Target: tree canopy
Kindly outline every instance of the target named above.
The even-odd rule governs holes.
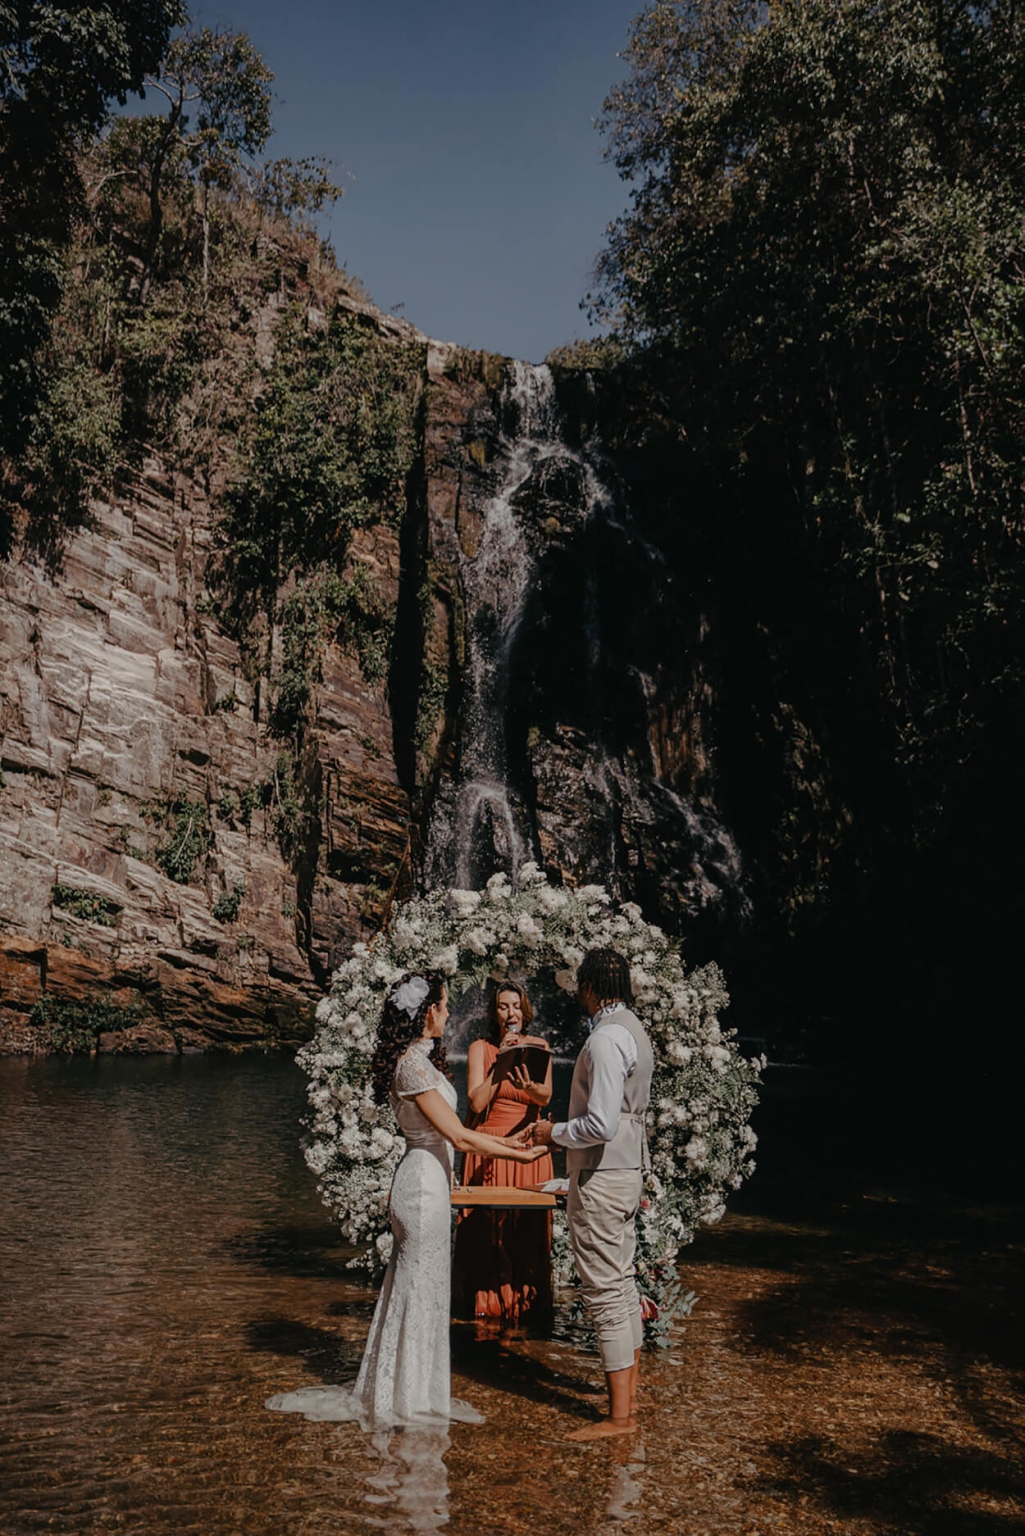
[[[127,48],[124,15],[112,8],[106,33],[99,12],[92,17],[100,63],[91,73],[82,52],[85,22],[76,11],[64,37],[51,8],[25,6],[9,61],[7,86],[13,115],[30,102],[52,127],[48,160],[27,127],[16,134],[7,115],[0,117],[8,221],[0,234],[9,280],[0,305],[0,340],[6,339],[0,396],[4,494],[0,498],[0,552],[7,550],[18,518],[27,510],[29,544],[56,560],[66,533],[142,441],[182,452],[187,438],[192,464],[201,459],[216,435],[215,417],[227,410],[249,364],[241,349],[224,345],[240,318],[236,311],[253,234],[267,222],[319,245],[309,217],[340,194],[322,157],[259,164],[258,157],[271,132],[271,72],[245,33],[185,28],[170,40],[139,7],[130,13],[141,29]],[[126,99],[118,81],[140,91],[143,111],[108,113],[110,94]],[[57,43],[69,39],[74,56],[66,71]],[[210,369],[231,372],[232,382],[214,380]]]
[[[162,58],[172,28],[183,19],[179,0],[109,0],[100,4],[59,6],[39,0],[3,0],[0,8],[0,452],[21,448],[32,428],[33,410],[46,370],[41,351],[62,296],[64,276],[63,255],[82,207],[83,189],[77,161],[78,153],[99,127],[111,98],[124,102]]]
[[[661,372],[672,416],[690,450],[720,464],[722,493],[756,507],[755,486],[777,486],[817,550],[821,570],[867,635],[902,761],[923,769],[921,809],[929,817],[942,779],[977,751],[994,721],[1007,719],[1022,680],[1025,287],[1025,21],[1011,0],[776,0],[766,6],[743,0],[656,0],[636,20],[627,54],[629,77],[604,104],[610,156],[632,185],[631,209],[612,227],[600,263],[596,310]]]
[[[261,151],[271,132],[271,82],[274,76],[245,34],[203,29],[185,32],[172,42],[160,64],[145,79],[146,92],[165,99],[167,106],[164,113],[119,118],[112,123],[104,145],[103,165],[106,179],[125,177],[139,185],[148,200],[149,218],[140,295],[147,297],[163,228],[164,196],[169,187],[181,191],[193,178],[200,188],[203,225],[203,280],[209,280],[209,241],[208,210],[210,189],[229,190],[246,160]]]

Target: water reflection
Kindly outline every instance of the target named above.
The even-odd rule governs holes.
[[[642,1441],[631,1437],[624,1440],[608,1442],[613,1464],[606,1511],[610,1532],[643,1513],[640,1502],[644,1491],[641,1476],[646,1466],[646,1451]]]
[[[363,1480],[372,1491],[364,1495],[365,1504],[379,1507],[380,1513],[366,1516],[367,1522],[391,1536],[405,1536],[409,1533],[431,1533],[443,1530],[449,1519],[448,1471],[443,1458],[451,1444],[450,1436],[444,1430],[405,1430],[377,1432],[369,1437],[371,1446],[380,1459],[380,1466]]]

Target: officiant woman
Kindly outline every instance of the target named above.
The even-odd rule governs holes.
[[[551,1217],[547,1210],[501,1210],[468,1207],[461,1215],[456,1234],[452,1273],[453,1305],[458,1315],[525,1323],[544,1329],[552,1318]],[[472,1041],[468,1055],[468,1126],[502,1138],[535,1122],[552,1097],[551,1059],[543,1082],[532,1081],[523,1067],[506,1076],[498,1063],[499,1049],[515,1044],[546,1045],[540,1037],[528,1032],[534,1013],[524,987],[510,980],[496,987],[488,1001],[489,1038]],[[464,1160],[463,1183],[472,1186],[521,1186],[542,1183],[552,1177],[551,1158],[529,1166],[467,1153]]]

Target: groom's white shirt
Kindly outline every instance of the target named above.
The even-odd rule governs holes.
[[[552,1141],[568,1148],[592,1146],[612,1141],[618,1130],[626,1080],[636,1068],[638,1057],[637,1043],[629,1030],[611,1020],[596,1035],[593,1030],[598,1022],[627,1005],[619,1002],[600,1008],[589,1020],[589,1038],[582,1049],[589,1054],[590,1084],[587,1107],[583,1114],[569,1121],[556,1123],[552,1129]]]

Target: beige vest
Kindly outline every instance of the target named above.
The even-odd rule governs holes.
[[[569,1174],[588,1169],[639,1169],[648,1165],[645,1119],[649,1100],[653,1068],[653,1053],[646,1032],[638,1019],[625,1005],[606,1016],[593,1028],[592,1035],[611,1022],[625,1027],[637,1043],[638,1058],[634,1070],[626,1079],[618,1129],[611,1141],[588,1147],[567,1149],[567,1170]],[[586,1112],[590,1091],[590,1055],[585,1047],[578,1056],[571,1085],[568,1116],[572,1120]]]

